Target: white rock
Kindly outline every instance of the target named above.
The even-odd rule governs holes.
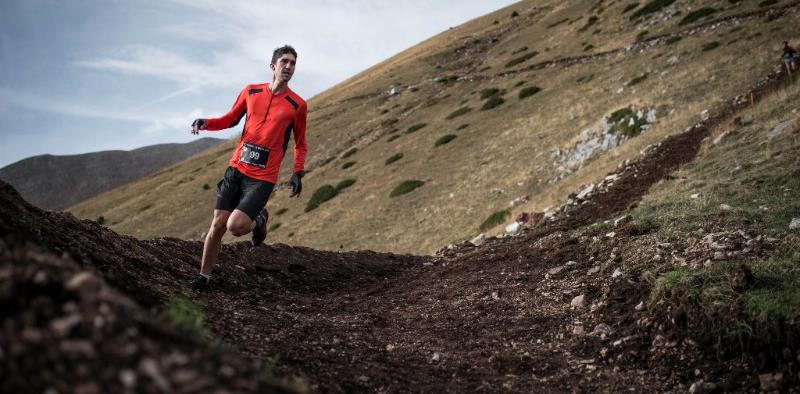
[[[585,330],[583,326],[581,325],[575,325],[573,328],[572,333],[575,335],[583,335],[585,332]]]
[[[508,234],[515,234],[519,231],[521,226],[519,222],[515,222],[510,224],[505,227],[505,232]]]
[[[775,126],[767,135],[768,139],[771,140],[781,135],[791,128],[794,124],[794,120],[789,120],[782,122]]]
[[[389,352],[393,351],[395,348],[395,346],[391,344],[387,344],[386,347],[386,351]]]
[[[585,306],[585,297],[584,295],[580,295],[573,298],[570,304],[573,307],[579,308]]]
[[[695,199],[699,198],[700,194],[701,193],[695,193],[691,195],[690,194],[690,198]]]
[[[789,226],[790,229],[796,229],[800,228],[800,218],[793,218],[790,223]]]
[[[616,278],[622,275],[622,271],[618,268],[616,268],[613,272],[611,276],[612,278]]]
[[[723,211],[729,211],[733,208],[730,205],[726,204],[721,204],[719,207],[720,210]]]
[[[616,233],[612,231],[613,232],[605,233],[606,237],[611,238],[615,237]]]
[[[439,361],[441,357],[440,353],[436,352],[434,352],[431,358],[431,361],[437,362]]]
[[[569,266],[575,265],[578,263],[575,261],[569,261],[564,265]]]
[[[614,227],[617,227],[623,224],[630,222],[632,219],[633,218],[629,215],[625,215],[621,217],[614,220]]]
[[[609,325],[602,323],[601,323],[596,326],[592,332],[592,334],[599,335],[611,335],[614,331]]]
[[[679,61],[679,57],[677,56],[673,56],[667,59],[667,65],[674,65],[678,63]]]
[[[122,369],[119,373],[118,377],[123,386],[129,389],[135,388],[137,381],[137,376],[136,372],[130,369]]]
[[[485,235],[484,233],[480,233],[470,241],[473,244],[477,246],[481,245],[483,243],[485,239]]]
[[[701,119],[705,120],[709,118],[709,110],[707,109],[704,110],[700,112]]]
[[[593,192],[595,188],[595,184],[590,184],[590,185],[583,189],[576,197],[576,198],[581,199],[585,199],[589,194]]]
[[[644,310],[644,303],[642,300],[640,303],[636,305],[634,309],[637,311],[641,311]]]

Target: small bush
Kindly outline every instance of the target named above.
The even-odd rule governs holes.
[[[714,41],[703,45],[702,47],[702,51],[708,51],[712,50],[716,48],[720,45],[720,43],[716,41]]]
[[[456,135],[451,134],[447,134],[435,141],[434,146],[435,147],[449,143],[451,141],[457,137]]]
[[[152,204],[148,204],[144,206],[139,209],[139,212],[142,212],[151,208],[152,206]]]
[[[449,120],[465,114],[471,111],[472,110],[470,107],[466,106],[460,108],[449,114],[449,115],[445,118]]]
[[[608,123],[618,123],[620,120],[634,116],[634,112],[630,108],[626,107],[617,110],[612,113],[608,118]]]
[[[578,30],[580,32],[586,31],[587,29],[593,25],[598,21],[598,17],[595,15],[593,15],[588,18],[586,23],[583,27]]]
[[[585,52],[595,48],[594,45],[591,44],[587,44],[589,45],[584,46],[583,51]]]
[[[437,79],[436,81],[443,84],[447,84],[448,83],[457,81],[459,77],[456,75],[452,75],[454,76],[444,76]]]
[[[511,214],[511,210],[506,209],[492,213],[479,227],[480,232],[484,232],[501,224],[505,222]]]
[[[608,116],[608,122],[611,126],[609,132],[613,134],[620,134],[630,138],[638,136],[643,129],[643,126],[647,125],[647,120],[644,118],[638,118],[635,114],[632,109],[626,107],[619,109]]]
[[[622,14],[624,14],[638,7],[639,3],[637,2],[627,5],[624,9],[623,8]]]
[[[319,165],[321,167],[326,165],[335,159],[335,156],[331,156],[323,160]]]
[[[709,7],[704,7],[691,12],[685,16],[679,23],[679,25],[684,25],[693,23],[700,19],[713,14],[719,10]]]
[[[759,7],[767,7],[775,4],[778,3],[778,0],[765,0],[759,3]]]
[[[469,124],[461,124],[463,125],[459,125],[456,129],[457,131],[460,130],[461,130],[469,126]]]
[[[519,14],[516,10],[512,12],[511,17],[514,18],[519,16]]]
[[[494,108],[504,103],[504,101],[502,97],[495,96],[487,100],[481,108],[482,111],[489,110]]]
[[[105,219],[104,216],[100,215],[102,216],[97,217],[96,222],[101,225],[105,223]]]
[[[391,142],[399,138],[402,135],[396,134],[391,136],[387,139],[387,143],[390,142]]]
[[[575,81],[578,83],[582,83],[591,81],[594,77],[594,74],[590,74],[590,75],[580,77]]]
[[[513,87],[515,87],[513,88],[519,87],[523,85],[527,82],[526,80],[522,80],[517,82],[516,82]]]
[[[631,15],[630,19],[633,20],[638,18],[658,11],[674,3],[676,0],[652,0],[641,8]]]
[[[390,197],[395,197],[406,194],[424,185],[425,182],[417,180],[408,180],[403,182],[393,189],[390,193]]]
[[[632,80],[628,82],[627,86],[633,86],[640,83],[645,80],[648,76],[648,73],[645,73],[641,75],[633,78]]]
[[[350,178],[349,179],[345,179],[339,182],[335,187],[335,189],[337,193],[351,186],[356,183],[356,179]]]
[[[403,153],[396,153],[385,160],[385,165],[389,165],[399,160],[404,157]]]
[[[342,159],[347,158],[355,154],[358,150],[357,148],[351,148],[342,155]]]
[[[649,31],[648,30],[644,30],[640,32],[639,32],[636,37],[636,41],[640,41],[644,40],[649,33]]]
[[[398,122],[400,120],[396,118],[391,118],[382,122],[381,125],[387,127],[392,125]]]
[[[268,231],[271,232],[272,232],[280,228],[281,224],[280,222],[276,222],[271,225],[270,226]]]
[[[520,90],[518,95],[519,99],[523,99],[530,96],[534,95],[542,90],[537,86],[532,86]]]
[[[323,203],[333,198],[338,194],[337,190],[333,186],[329,185],[323,185],[316,190],[312,195],[304,210],[306,213],[316,208]]]
[[[682,37],[678,36],[673,36],[666,39],[665,42],[666,45],[671,45],[680,41],[681,39],[682,41]]]
[[[530,52],[525,54],[519,57],[513,59],[507,63],[505,64],[505,68],[509,68],[515,66],[524,62],[534,57],[540,53],[536,51],[532,51]]]
[[[425,123],[420,123],[410,126],[406,131],[406,133],[412,133],[417,131],[427,126],[427,124]]]
[[[486,88],[488,89],[484,89],[479,92],[480,99],[484,100],[492,97],[497,96],[502,94],[500,89],[496,88]]]
[[[351,161],[344,163],[341,168],[343,169],[347,169],[351,167],[356,164],[356,161]]]
[[[204,184],[202,188],[204,189],[202,190],[208,190],[210,189],[210,185],[206,183],[207,184]]]
[[[523,52],[527,51],[529,48],[526,46],[524,46],[516,50],[511,53],[513,55]]]
[[[204,318],[204,313],[199,307],[195,305],[184,295],[176,295],[169,298],[165,309],[161,314],[162,318],[188,334],[194,339],[200,341],[207,341],[211,337],[210,333],[203,323]]]
[[[389,109],[382,109],[380,112],[380,114],[385,114],[389,112]]]
[[[276,211],[276,215],[279,216],[283,215],[284,214],[288,211],[288,210],[289,209],[284,207]]]

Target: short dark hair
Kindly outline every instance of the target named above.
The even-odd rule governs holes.
[[[273,52],[272,58],[270,64],[275,64],[276,62],[282,55],[287,54],[292,54],[296,59],[297,57],[297,53],[295,49],[291,46],[289,45],[285,45],[283,46],[275,49]]]

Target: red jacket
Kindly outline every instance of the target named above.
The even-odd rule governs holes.
[[[294,132],[294,166],[293,173],[303,170],[307,150],[306,137],[307,103],[288,87],[283,92],[273,95],[269,88],[269,83],[247,85],[241,92],[229,112],[221,117],[206,120],[206,129],[211,131],[224,129],[236,126],[243,116],[247,115],[243,134],[231,159],[230,165],[249,177],[277,184],[280,166],[289,142],[290,135]],[[256,163],[252,165],[247,163],[248,146],[252,150],[257,147],[265,162],[263,166]],[[242,149],[246,144],[245,157],[242,156]]]

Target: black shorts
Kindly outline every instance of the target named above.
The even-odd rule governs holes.
[[[218,192],[215,209],[228,211],[231,212],[235,209],[239,209],[249,216],[254,221],[261,209],[265,207],[269,197],[274,188],[274,183],[258,180],[247,176],[243,174],[237,169],[232,167],[228,167],[223,178],[217,185]]]

